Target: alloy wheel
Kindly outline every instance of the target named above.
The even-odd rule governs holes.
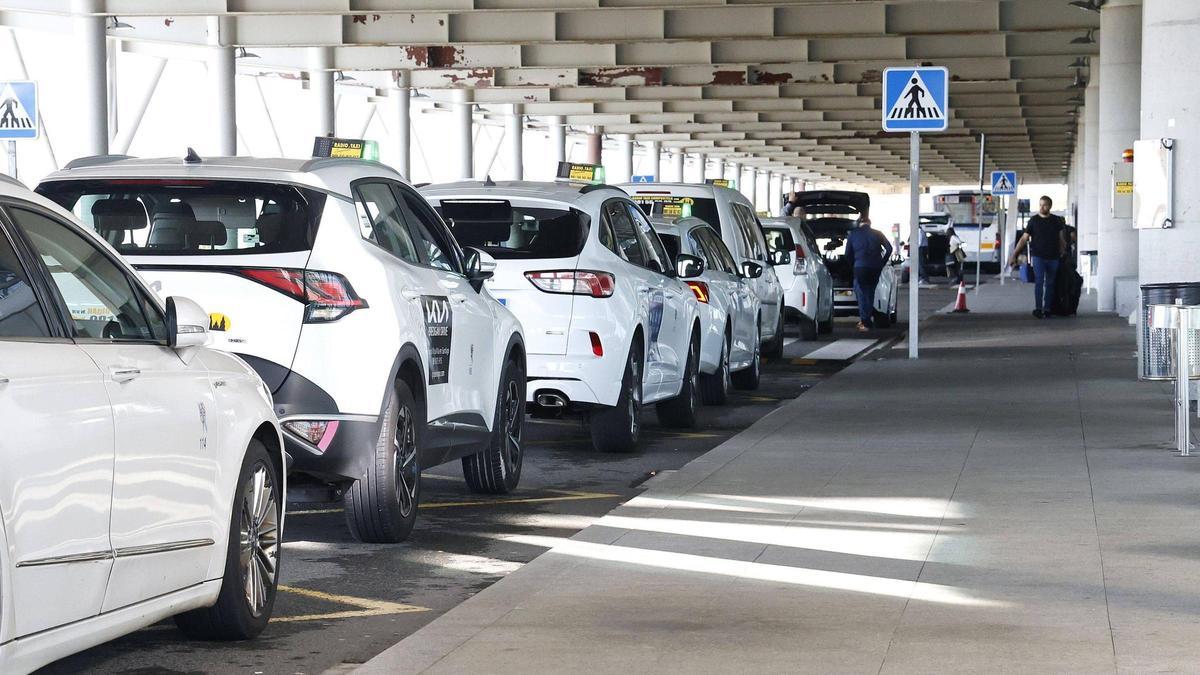
[[[630,432],[632,437],[636,438],[639,430],[639,414],[642,396],[641,385],[640,363],[636,357],[631,357],[630,364],[630,389],[627,397],[629,401]]]
[[[505,476],[515,472],[520,463],[522,450],[521,441],[523,426],[523,416],[521,412],[522,399],[516,380],[511,380],[506,387],[503,402],[505,436],[502,463],[502,470]]]
[[[243,489],[240,531],[240,564],[246,600],[253,617],[261,616],[268,601],[268,594],[275,584],[278,567],[279,543],[279,512],[276,488],[266,466],[260,462],[255,466],[251,478]]]
[[[417,452],[415,430],[411,408],[406,405],[399,409],[396,434],[394,438],[395,486],[402,518],[408,518],[415,509],[419,484],[419,472],[417,466]]]

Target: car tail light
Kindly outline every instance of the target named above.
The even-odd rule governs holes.
[[[588,295],[597,298],[606,298],[613,295],[615,288],[615,276],[606,272],[579,270],[565,270],[555,271],[544,271],[526,272],[525,277],[538,289],[548,293]]]
[[[686,281],[687,285],[692,291],[698,301],[704,303],[709,303],[709,288],[705,282],[701,281]]]
[[[803,246],[799,244],[795,245],[794,270],[794,274],[805,274],[807,271],[807,262],[805,250]]]
[[[604,354],[603,346],[599,335],[594,332],[589,332],[590,341],[593,354],[598,357],[602,357]]]
[[[315,446],[323,452],[328,448],[337,432],[339,421],[297,420],[284,422],[283,425],[286,429]]]
[[[332,272],[275,268],[250,268],[237,270],[238,274],[269,287],[306,304],[304,322],[309,323],[323,323],[335,321],[358,309],[368,308],[366,300],[357,296],[349,282],[344,276]]]

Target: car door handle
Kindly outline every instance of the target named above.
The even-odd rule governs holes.
[[[140,369],[134,368],[118,368],[110,368],[110,375],[112,380],[119,383],[130,381],[140,376],[141,372]]]
[[[638,290],[638,292],[643,294],[648,293],[651,289],[651,287],[647,286],[639,286],[637,290]]]
[[[411,290],[405,290],[400,293],[406,300],[413,301],[417,301],[421,298],[421,294],[419,291]]]
[[[459,293],[453,293],[449,295],[449,299],[453,302],[457,304],[462,304],[467,302],[468,298],[465,294]]]
[[[0,385],[5,385],[9,383],[10,379],[7,377],[0,375]]]

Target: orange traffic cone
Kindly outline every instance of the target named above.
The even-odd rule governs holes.
[[[953,311],[955,313],[967,313],[970,311],[967,306],[967,295],[964,281],[960,281],[955,307]]]

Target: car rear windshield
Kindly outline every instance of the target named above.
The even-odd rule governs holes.
[[[179,179],[114,179],[102,181],[59,181],[43,184],[38,191],[74,213],[85,224],[91,227],[123,254],[143,256],[202,255],[232,255],[293,252],[311,249],[325,201],[324,193],[289,185],[236,181]]]
[[[704,221],[720,233],[720,221],[718,209],[715,199],[698,197],[683,197],[664,194],[660,195],[639,193],[630,197],[649,217],[672,220],[682,217],[695,217]]]
[[[577,256],[582,251],[590,226],[590,220],[586,214],[573,208],[552,208],[515,205],[505,200],[464,199],[460,200],[443,200],[434,207],[447,223],[460,245],[478,248],[498,259],[524,259],[567,258]]]
[[[773,251],[790,251],[794,248],[795,244],[791,231],[786,228],[764,228],[764,235],[769,249]]]

